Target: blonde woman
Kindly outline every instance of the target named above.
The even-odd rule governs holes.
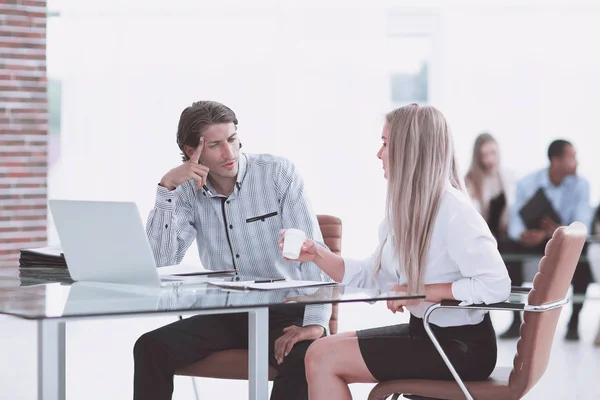
[[[514,198],[514,184],[508,173],[500,169],[500,160],[498,144],[494,137],[488,133],[482,133],[475,139],[471,164],[465,178],[466,187],[474,204],[487,223],[496,239],[505,239],[507,235],[508,223],[508,208]]]
[[[492,303],[507,300],[510,290],[510,281],[490,230],[465,193],[457,168],[450,131],[443,115],[433,107],[412,104],[393,111],[387,115],[382,137],[383,143],[377,155],[383,164],[384,176],[388,181],[386,217],[379,231],[380,246],[373,256],[363,261],[344,259],[309,240],[304,244],[300,259],[314,263],[336,281],[353,286],[426,294],[426,300],[413,304],[402,300],[388,301],[387,306],[393,314],[407,310],[411,313],[409,324],[394,325],[394,318],[390,315],[391,326],[339,334],[317,340],[309,348],[305,360],[310,400],[351,398],[348,384],[358,382],[375,382],[401,378],[453,379],[450,373],[424,331],[422,317],[429,306],[444,299],[455,299],[475,303]],[[477,310],[438,310],[431,318],[435,331],[462,378],[468,380],[482,380],[487,378],[495,367],[497,351],[495,333],[487,312]]]

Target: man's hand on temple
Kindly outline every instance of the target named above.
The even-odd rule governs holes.
[[[192,179],[196,182],[196,191],[203,187],[202,186],[206,184],[209,168],[199,163],[199,159],[205,144],[204,137],[201,137],[199,144],[190,158],[187,162],[177,167],[170,170],[161,180],[159,185],[171,190],[173,190],[182,184]]]

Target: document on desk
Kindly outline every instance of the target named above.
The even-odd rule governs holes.
[[[294,288],[333,285],[337,282],[308,281],[290,280],[266,280],[262,281],[258,281],[250,281],[228,282],[209,282],[209,284],[228,289],[247,290],[273,290]]]
[[[232,269],[212,270],[206,269],[199,265],[193,264],[180,264],[177,265],[161,267],[157,268],[159,276],[164,277],[179,277],[201,275],[223,274],[228,273],[232,273],[236,271]]]

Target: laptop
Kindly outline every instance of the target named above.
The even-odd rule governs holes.
[[[76,281],[135,285],[156,288],[192,283],[206,282],[206,275],[190,277],[180,277],[168,276],[161,279],[145,229],[136,204],[131,202],[84,201],[71,200],[49,200],[49,205],[56,227],[71,278]],[[228,272],[226,271],[206,271],[210,272]]]

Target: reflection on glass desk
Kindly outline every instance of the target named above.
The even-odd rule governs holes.
[[[228,280],[237,279],[230,275],[209,277],[189,285],[181,285],[164,288],[145,288],[137,286],[78,282],[73,283],[66,279],[51,283],[42,283],[51,281],[48,276],[23,277],[16,271],[0,271],[0,313],[37,321],[38,328],[38,400],[64,400],[66,396],[66,322],[79,319],[155,314],[214,314],[247,313],[249,317],[248,335],[249,355],[248,363],[249,373],[249,396],[251,400],[268,398],[268,323],[269,307],[285,307],[299,304],[320,304],[350,302],[373,302],[390,299],[417,299],[425,296],[410,296],[396,292],[380,293],[375,290],[366,290],[337,285],[264,291],[223,289],[208,283],[212,279]],[[240,276],[239,280],[260,280],[262,277],[248,277]]]
[[[314,304],[352,302],[372,302],[396,298],[422,298],[422,296],[409,296],[404,293],[389,292],[384,294],[378,291],[343,286],[338,284],[326,286],[262,291],[224,289],[208,284],[209,280],[219,279],[224,281],[232,277],[212,277],[201,283],[175,286],[167,288],[153,289],[124,285],[78,282],[72,283],[55,283],[0,289],[0,313],[12,315],[28,319],[63,318],[153,313],[168,311],[203,311],[235,308],[236,309],[282,305],[295,303]],[[251,277],[240,277],[245,280]]]

